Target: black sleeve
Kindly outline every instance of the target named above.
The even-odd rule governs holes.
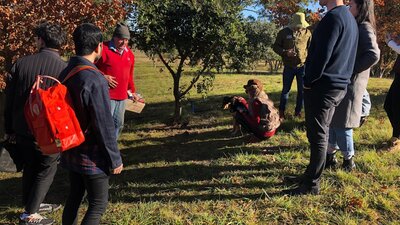
[[[6,134],[12,134],[14,133],[12,121],[13,121],[13,112],[14,102],[15,90],[17,78],[16,64],[15,63],[10,72],[12,73],[6,75],[6,87],[5,91],[6,95],[5,109],[4,113],[5,125],[5,130]]]
[[[284,54],[283,43],[284,30],[280,30],[278,33],[274,43],[272,46],[273,51],[282,57],[283,57]]]

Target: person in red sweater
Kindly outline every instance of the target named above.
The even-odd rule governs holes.
[[[134,66],[135,58],[133,52],[128,47],[128,43],[130,36],[129,30],[126,24],[122,23],[118,23],[114,31],[112,40],[104,43],[103,46],[102,57],[97,61],[96,66],[103,72],[105,77],[109,84],[109,90],[111,102],[111,112],[113,117],[116,130],[116,134],[117,140],[121,133],[124,123],[125,101],[128,97],[134,100],[139,100],[139,96],[135,93],[134,76]]]

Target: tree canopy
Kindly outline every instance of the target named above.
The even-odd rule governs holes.
[[[4,78],[5,73],[10,70],[14,61],[20,57],[35,52],[34,37],[32,31],[36,25],[45,20],[49,22],[58,23],[64,28],[68,35],[68,44],[63,48],[64,52],[72,52],[73,47],[71,35],[76,26],[84,22],[91,22],[97,25],[104,31],[114,26],[117,22],[125,19],[126,13],[126,7],[133,2],[130,0],[112,0],[106,1],[96,0],[83,1],[77,0],[34,0],[30,1],[20,0],[2,0],[0,3],[0,36],[2,37],[0,40],[0,77]],[[0,91],[4,86],[4,82],[0,82]]]

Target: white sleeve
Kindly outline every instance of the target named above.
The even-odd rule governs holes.
[[[388,42],[388,46],[398,54],[400,54],[400,45],[395,42],[395,41],[392,40]]]

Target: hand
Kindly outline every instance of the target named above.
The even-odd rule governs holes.
[[[298,54],[293,50],[295,49],[289,49],[289,51],[288,49],[286,53],[288,57],[294,57]]]
[[[110,75],[104,75],[105,78],[108,82],[110,88],[116,88],[118,84],[118,83],[115,78],[116,77],[114,77]]]
[[[112,170],[112,174],[120,174],[122,172],[123,168],[123,164],[120,165],[120,166]]]
[[[391,34],[387,33],[386,32],[385,38],[385,42],[388,43],[392,40]]]

